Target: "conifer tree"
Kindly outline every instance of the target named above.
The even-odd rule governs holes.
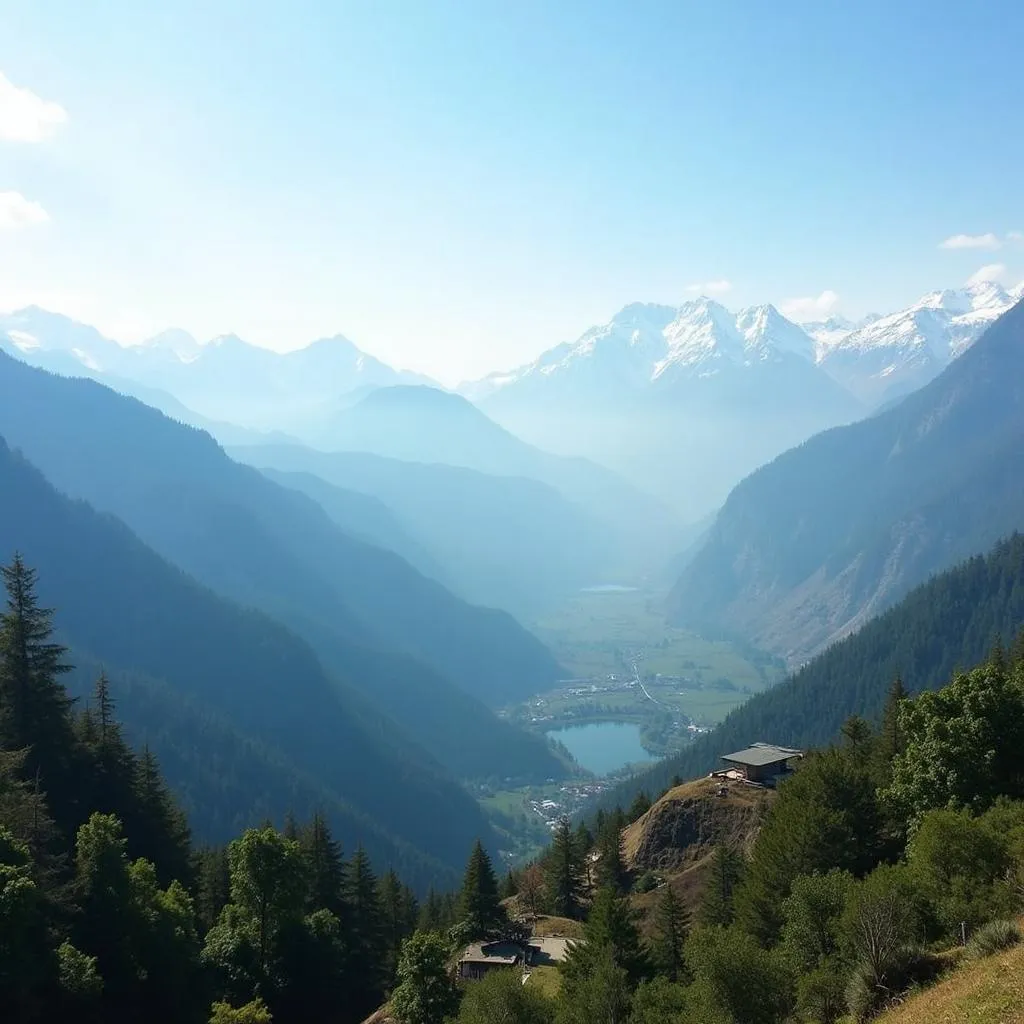
[[[190,833],[186,818],[167,787],[155,756],[147,746],[136,762],[133,787],[135,808],[129,844],[131,855],[144,857],[155,864],[161,883],[166,885],[174,879],[188,883],[192,874],[189,854],[190,846]]]
[[[223,909],[230,901],[230,873],[226,847],[204,848],[197,853],[196,917],[199,925],[204,933],[209,931],[217,922]]]
[[[468,931],[472,937],[482,937],[501,924],[505,916],[499,900],[497,883],[491,860],[478,839],[471,852],[465,871],[458,907],[458,919],[465,923]]]
[[[308,888],[307,908],[310,912],[320,909],[328,910],[344,922],[343,893],[345,882],[345,869],[340,844],[334,839],[324,816],[318,811],[314,815],[310,823],[300,834],[300,845],[307,866]]]
[[[627,875],[622,853],[622,835],[617,826],[617,821],[613,818],[607,821],[598,836],[596,850],[598,857],[596,864],[596,880],[598,887],[610,887],[620,895],[626,891]]]
[[[558,824],[545,860],[545,879],[549,904],[553,913],[559,916],[574,918],[580,916],[583,872],[582,856],[576,845],[568,818],[563,816]]]
[[[689,928],[689,916],[684,905],[675,892],[671,883],[665,883],[659,892],[654,913],[654,933],[651,945],[652,960],[658,972],[673,982],[681,980],[684,968],[683,950]]]
[[[443,931],[450,923],[446,920],[444,902],[441,896],[431,886],[420,909],[418,919],[418,929],[422,931]]]
[[[710,860],[708,876],[698,912],[698,918],[701,924],[708,926],[729,926],[734,918],[734,892],[742,876],[742,861],[738,853],[726,844],[720,844],[715,849]]]
[[[355,1011],[364,1015],[378,1006],[388,981],[383,966],[386,951],[385,936],[376,878],[365,850],[359,846],[345,870],[344,902],[348,915],[347,931],[353,963],[359,965],[352,978],[351,990],[352,1006]]]
[[[0,572],[6,592],[6,608],[0,615],[0,749],[10,750],[29,749],[23,767],[27,778],[34,778],[38,772],[57,821],[68,831],[73,826],[75,797],[74,761],[76,746],[71,710],[72,702],[59,678],[71,669],[65,661],[66,649],[53,641],[52,611],[39,605],[36,594],[37,573],[26,565],[17,553],[9,566],[0,567]]]

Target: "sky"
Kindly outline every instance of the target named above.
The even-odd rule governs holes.
[[[961,284],[976,274],[1014,284],[1024,278],[1024,76],[1020,72],[1024,3],[1012,2],[685,2],[418,0],[139,3],[135,0],[0,0],[0,311],[35,303],[90,323],[127,344],[174,325],[205,339],[227,332],[281,350],[340,332],[377,357],[450,383],[523,363],[637,300],[676,304],[703,291],[735,308],[769,300],[797,319],[891,311],[934,289]]]

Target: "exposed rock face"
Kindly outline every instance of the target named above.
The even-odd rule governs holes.
[[[720,795],[724,785],[720,779],[704,778],[672,789],[654,804],[649,811],[625,830],[624,845],[627,864],[633,870],[678,871],[701,860],[722,842],[746,849],[757,834],[769,801],[774,793],[731,781],[725,787],[725,795]]]

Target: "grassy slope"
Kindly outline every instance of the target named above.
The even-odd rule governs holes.
[[[1024,1024],[1024,943],[1012,949],[995,954],[956,970],[934,987],[914,995],[904,1003],[877,1018],[877,1024],[1000,1024]]]

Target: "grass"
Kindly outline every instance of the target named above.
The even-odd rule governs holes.
[[[581,922],[567,918],[545,915],[540,915],[533,924],[533,934],[537,936],[556,936],[572,938],[581,938],[583,934],[583,927]]]
[[[931,988],[914,995],[901,1005],[884,1013],[876,1019],[877,1024],[1024,1024],[1024,946],[1018,946],[972,962],[953,971],[947,978]]]
[[[729,642],[708,640],[690,632],[669,626],[664,619],[662,595],[639,590],[626,592],[579,593],[556,612],[533,624],[534,629],[576,679],[601,679],[611,675],[631,675],[633,658],[638,659],[643,675],[660,674],[686,679],[684,684],[672,683],[671,693],[651,694],[705,724],[716,724],[734,707],[778,679],[782,673],[781,665],[767,655],[745,650]],[[634,698],[621,698],[623,712],[649,712]],[[618,698],[602,698],[602,702],[611,703]]]
[[[561,988],[562,978],[557,966],[549,965],[532,968],[527,984],[537,989],[551,999],[557,997]]]

